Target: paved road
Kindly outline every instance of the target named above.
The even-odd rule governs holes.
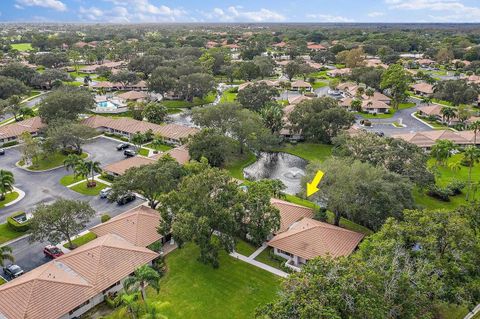
[[[46,95],[45,94],[31,100],[27,102],[26,101],[26,106],[30,107],[31,108],[35,106],[43,100],[43,99]],[[2,121],[6,119],[14,117],[13,116],[13,115],[9,113],[5,113],[1,115],[0,116],[0,121]]]
[[[396,134],[404,134],[412,132],[434,130],[420,121],[412,117],[411,114],[415,113],[420,105],[420,101],[415,99],[411,99],[408,101],[416,104],[416,106],[411,108],[399,110],[390,118],[384,119],[370,119],[373,124],[373,127],[365,127],[366,130],[374,132],[382,132],[388,136]],[[401,121],[407,127],[400,128],[394,127],[391,123]],[[359,121],[363,118],[360,115],[356,116],[357,122],[361,122]]]
[[[60,178],[71,173],[62,168],[47,172],[28,172],[15,166],[15,164],[20,158],[20,147],[7,149],[5,156],[0,157],[0,168],[9,170],[13,172],[16,180],[15,186],[23,190],[26,194],[25,198],[13,205],[0,210],[0,222],[4,222],[11,213],[19,211],[31,211],[40,203],[47,203],[52,202],[61,197],[88,201],[97,212],[97,216],[92,220],[87,229],[100,222],[100,216],[105,213],[115,216],[133,207],[140,205],[143,201],[138,199],[124,206],[119,206],[115,203],[110,203],[105,199],[101,199],[97,196],[86,196],[75,192],[59,184]],[[27,271],[32,269],[48,261],[43,255],[42,250],[46,243],[29,243],[27,239],[22,239],[10,245],[14,251],[14,255],[16,259],[16,263]],[[116,151],[115,146],[119,143],[99,136],[84,146],[84,150],[89,153],[91,158],[100,162],[102,166],[119,160],[124,158],[123,153]]]

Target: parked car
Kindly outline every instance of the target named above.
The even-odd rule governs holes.
[[[128,149],[124,151],[124,155],[127,157],[133,157],[137,154],[136,153],[134,150],[130,150]]]
[[[107,198],[110,193],[112,189],[113,188],[107,187],[103,189],[102,189],[99,194],[99,197],[102,198]]]
[[[136,195],[134,193],[130,192],[126,193],[117,197],[116,201],[118,205],[124,205],[136,199]]]
[[[3,268],[5,275],[6,275],[11,278],[16,278],[20,276],[24,273],[23,269],[19,266],[14,264],[12,264]]]
[[[0,149],[0,155],[5,155],[5,149],[1,148]]]
[[[130,145],[127,143],[120,143],[122,144],[118,144],[116,148],[117,148],[118,152],[119,151],[129,148]]]
[[[53,259],[57,258],[63,255],[64,254],[62,250],[59,248],[55,246],[51,245],[47,245],[44,249],[43,251],[46,257],[49,257]]]

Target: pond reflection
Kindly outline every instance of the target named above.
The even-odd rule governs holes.
[[[292,194],[296,194],[301,191],[301,180],[305,173],[305,169],[307,165],[307,161],[299,157],[287,153],[277,152],[270,153],[262,152],[256,162],[244,169],[244,174],[245,178],[254,180],[265,179],[279,179],[286,185],[285,193]]]

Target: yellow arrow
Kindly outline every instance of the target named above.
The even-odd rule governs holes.
[[[311,196],[319,190],[318,186],[324,174],[322,171],[318,170],[316,174],[311,183],[307,183],[307,197]]]

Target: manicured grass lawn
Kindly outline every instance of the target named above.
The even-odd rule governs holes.
[[[90,196],[94,196],[98,195],[101,190],[106,187],[108,186],[98,181],[96,181],[96,186],[94,187],[87,187],[87,181],[84,182],[76,185],[70,188],[72,190],[84,195]]]
[[[234,102],[236,98],[237,94],[237,93],[232,92],[229,90],[222,92],[222,96],[220,102]]]
[[[31,43],[18,43],[14,44],[11,44],[12,49],[14,49],[22,52],[29,51],[33,49]]]
[[[189,102],[180,100],[162,100],[162,104],[169,108],[186,108],[196,106],[198,106],[211,103],[214,101],[216,96],[215,93],[209,93],[204,99],[196,98],[193,99],[193,102]]]
[[[243,240],[239,239],[238,240],[236,244],[235,251],[238,253],[248,257],[249,256],[257,250],[258,249],[251,244]]]
[[[463,319],[466,315],[469,312],[467,308],[463,306],[459,306],[451,304],[440,304],[435,307],[437,311],[437,319]]]
[[[372,114],[360,112],[356,112],[356,113],[364,118],[371,119],[376,119],[374,118],[382,119],[391,118],[395,114],[397,110],[392,109],[391,108],[390,113],[382,114],[384,113],[376,114]],[[408,102],[404,103],[400,103],[398,109],[400,110],[410,108],[415,106],[416,104],[411,102]]]
[[[4,224],[0,224],[0,244],[2,244],[9,241],[19,237],[25,234],[24,232],[17,232],[12,230],[8,227],[7,223],[2,223]]]
[[[82,177],[77,177],[75,178],[74,174],[69,174],[71,175],[66,175],[61,178],[60,180],[60,184],[64,186],[67,186],[80,181],[82,180]]]
[[[357,224],[345,218],[340,218],[340,226],[347,229],[365,234],[365,235],[369,235],[373,233],[371,230],[363,226]],[[306,199],[301,198],[293,195],[286,194],[284,200],[300,205],[311,208],[316,209],[318,208],[318,205]],[[327,222],[333,224],[334,216],[333,212],[327,211]]]
[[[28,97],[33,97],[40,94],[41,93],[40,91],[32,90],[31,92],[30,90]]]
[[[220,268],[214,269],[210,266],[198,262],[196,258],[199,254],[199,249],[195,246],[190,244],[173,252],[166,256],[167,273],[160,281],[160,291],[158,295],[152,290],[148,290],[149,300],[168,302],[169,306],[165,308],[162,314],[171,319],[180,318],[184,319],[195,318],[205,318],[214,319],[233,318],[240,319],[253,318],[256,308],[273,300],[278,291],[281,278],[254,266],[228,256],[225,252],[220,252]]]
[[[248,154],[244,154],[243,157],[238,156],[235,160],[231,161],[226,165],[225,169],[229,171],[231,176],[235,178],[243,180],[244,179],[243,170],[246,167],[250,165],[256,161],[256,157],[253,153],[249,152]]]
[[[144,148],[140,148],[140,150],[138,152],[139,155],[146,156],[148,157],[149,153],[149,150]]]
[[[285,263],[287,261],[278,256],[273,257],[271,254],[274,250],[270,247],[268,247],[260,253],[255,259],[255,260],[268,265],[277,269],[281,269],[281,265]]]
[[[82,86],[84,84],[83,82],[73,81],[66,81],[62,82],[66,85],[68,85],[78,87]]]
[[[60,152],[56,152],[44,158],[39,158],[39,160],[35,161],[32,165],[28,167],[28,169],[33,170],[38,170],[38,171],[50,169],[59,167],[63,166],[63,162],[67,157],[67,155],[65,155]],[[88,156],[85,152],[81,156],[82,158],[86,158]]]
[[[4,207],[7,204],[13,201],[19,197],[19,193],[17,192],[10,192],[5,195],[5,199],[2,201],[0,201],[0,208]]]
[[[312,85],[313,89],[317,89],[319,88],[328,86],[328,83],[326,82],[321,81],[317,81]]]
[[[2,278],[0,276],[0,285],[2,285],[6,283],[6,281]]]
[[[97,238],[97,237],[94,233],[90,232],[87,233],[71,241],[73,242],[72,243],[77,247],[81,246]],[[70,249],[68,243],[64,244],[63,246],[66,248]]]
[[[144,146],[158,151],[167,151],[171,149],[172,149],[172,147],[168,145],[164,144],[160,144],[160,145],[149,143]]]
[[[324,161],[327,157],[331,156],[332,150],[332,145],[321,144],[309,143],[299,143],[297,144],[285,144],[280,148],[275,149],[274,151],[287,153],[298,156],[306,160],[311,161]]]

